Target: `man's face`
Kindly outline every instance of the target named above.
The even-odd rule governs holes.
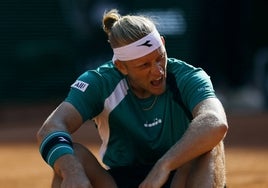
[[[135,95],[140,98],[144,98],[148,97],[152,95],[158,95],[162,94],[165,90],[166,86],[166,74],[167,56],[166,51],[164,46],[162,46],[157,49],[149,54],[143,57],[137,59],[124,62],[118,62],[117,65],[120,64],[118,67],[119,71],[120,71],[127,76],[130,86]]]

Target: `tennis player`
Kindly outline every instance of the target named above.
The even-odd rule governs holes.
[[[105,63],[96,69],[86,71],[74,81],[66,98],[51,114],[44,123],[37,134],[41,154],[44,160],[53,168],[54,172],[52,187],[71,188],[152,188],[169,187],[174,188],[187,187],[210,188],[220,188],[225,186],[225,158],[223,140],[227,132],[228,126],[225,112],[223,107],[216,95],[210,78],[203,69],[195,67],[180,60],[168,57],[164,39],[159,33],[153,21],[141,15],[129,15],[121,16],[115,8],[103,14],[103,26],[114,54],[110,61]],[[100,156],[105,167],[100,164],[92,153],[84,146],[78,143],[73,143],[71,135],[87,120],[94,120],[102,141]]]

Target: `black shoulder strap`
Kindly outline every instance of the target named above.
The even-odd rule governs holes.
[[[173,98],[175,102],[181,106],[187,116],[189,120],[192,120],[193,118],[191,111],[186,107],[182,100],[180,92],[177,86],[176,79],[174,75],[175,74],[169,73],[167,73],[167,85],[168,85],[170,89],[173,94]]]

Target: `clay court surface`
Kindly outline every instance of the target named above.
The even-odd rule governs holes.
[[[52,176],[52,172],[49,166],[44,163],[39,154],[35,138],[35,133],[45,119],[54,108],[56,104],[51,105],[47,104],[34,104],[30,105],[4,105],[0,106],[0,187],[7,188],[46,188],[50,187],[50,181]],[[228,187],[233,188],[264,188],[268,187],[268,113],[232,114],[227,113],[229,118],[229,132],[225,140],[227,164],[227,171]],[[97,135],[92,140],[86,137],[97,132],[87,123],[74,135],[74,140],[87,144],[95,153],[99,143]],[[94,144],[89,144],[91,142]]]

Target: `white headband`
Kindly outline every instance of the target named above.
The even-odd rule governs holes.
[[[163,44],[159,33],[156,29],[154,31],[142,38],[137,41],[134,42],[122,47],[116,48],[113,49],[114,56],[113,57],[113,61],[115,61],[117,59],[121,61],[126,61],[136,59],[144,56],[152,52],[158,48]]]

